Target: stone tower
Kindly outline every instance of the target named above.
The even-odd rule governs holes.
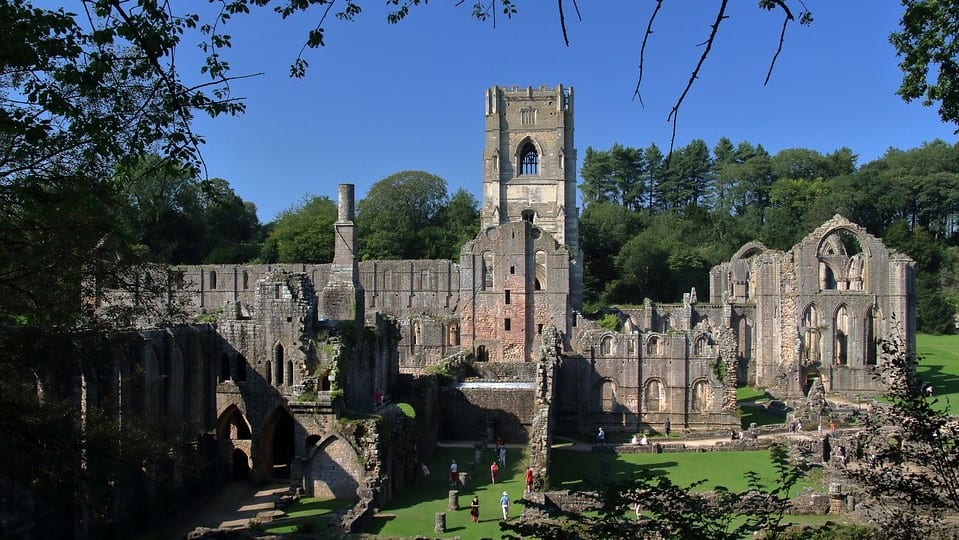
[[[570,259],[569,283],[570,303],[575,310],[582,307],[582,262],[578,242],[578,218],[576,182],[576,153],[573,136],[573,88],[560,85],[555,88],[493,87],[486,92],[486,141],[484,153],[482,223],[483,229],[511,222],[526,221],[551,234],[558,243],[567,247]]]

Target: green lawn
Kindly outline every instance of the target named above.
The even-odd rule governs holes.
[[[551,486],[560,489],[565,488],[570,489],[578,487],[581,482],[613,476],[625,476],[638,469],[644,469],[658,475],[667,475],[674,483],[684,486],[703,479],[709,480],[696,489],[707,490],[720,485],[736,492],[747,489],[745,473],[751,471],[757,473],[762,481],[768,485],[775,481],[776,473],[770,460],[768,451],[692,452],[653,454],[649,453],[609,454],[593,454],[555,448],[553,455]],[[802,483],[796,489],[812,484]]]
[[[917,372],[920,378],[924,381],[930,382],[934,388],[934,394],[944,406],[948,403],[951,414],[959,413],[959,335],[939,336],[920,334],[917,337],[917,350],[920,360]]]
[[[407,489],[393,498],[387,507],[380,509],[380,517],[376,519],[362,532],[392,537],[424,535],[433,536],[433,528],[436,512],[446,512],[447,533],[443,536],[460,536],[464,538],[501,538],[501,533],[498,524],[502,517],[498,501],[505,490],[513,501],[521,498],[525,489],[524,478],[526,464],[521,450],[510,448],[507,454],[507,466],[500,473],[498,483],[492,486],[489,475],[489,467],[493,458],[492,447],[483,455],[484,462],[477,466],[477,475],[460,494],[459,501],[460,510],[452,511],[447,510],[449,486],[448,473],[451,458],[456,460],[460,471],[467,470],[467,465],[473,458],[473,448],[438,448],[429,464],[432,474],[428,484]],[[480,523],[471,523],[468,507],[474,494],[480,499]],[[522,511],[522,504],[513,503],[509,514],[515,518]]]
[[[328,526],[328,515],[336,510],[352,507],[354,501],[308,498],[303,498],[286,510],[287,517],[265,524],[264,531],[275,534],[282,534],[299,532],[316,534],[326,530]]]

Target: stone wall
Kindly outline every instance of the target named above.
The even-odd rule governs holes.
[[[466,383],[452,385],[441,388],[440,399],[442,404],[441,413],[441,432],[445,438],[453,440],[478,440],[486,438],[487,426],[491,421],[494,435],[501,438],[508,443],[527,443],[535,409],[534,404],[534,391],[532,383]]]

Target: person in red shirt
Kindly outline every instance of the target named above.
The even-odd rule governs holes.
[[[533,470],[528,466],[526,470],[525,476],[526,484],[526,492],[530,494],[533,490]]]
[[[490,468],[491,480],[492,483],[495,484],[498,478],[499,467],[496,461],[493,461]]]

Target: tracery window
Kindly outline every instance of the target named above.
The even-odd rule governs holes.
[[[534,175],[538,174],[538,153],[531,141],[526,141],[521,150],[520,155],[520,173],[523,175]]]

